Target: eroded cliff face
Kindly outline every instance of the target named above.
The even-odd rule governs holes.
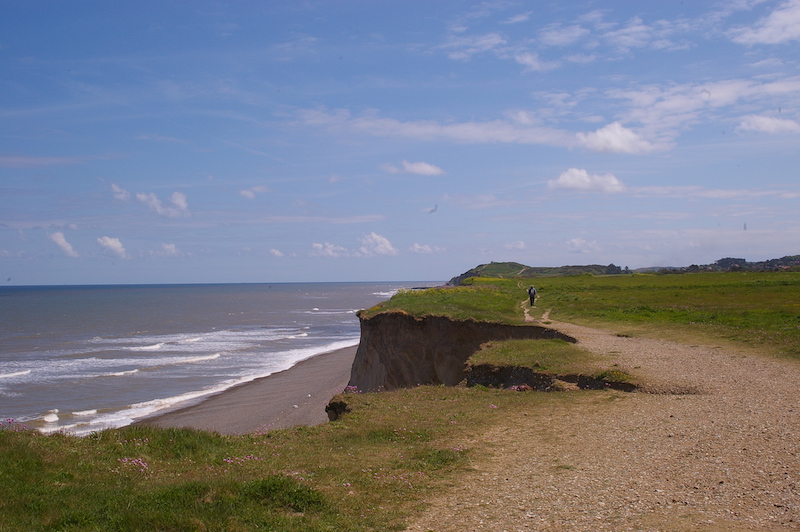
[[[465,362],[484,342],[508,339],[547,339],[558,338],[574,343],[575,339],[552,329],[534,325],[517,326],[471,321],[455,321],[448,318],[433,316],[416,318],[404,313],[393,312],[377,314],[369,319],[360,318],[361,333],[360,344],[352,367],[349,385],[364,391],[389,390],[426,384],[456,385],[465,378]]]

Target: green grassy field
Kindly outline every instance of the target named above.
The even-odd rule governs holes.
[[[537,285],[540,295],[537,306],[541,308],[552,308],[551,319],[617,327],[635,334],[645,333],[668,336],[675,339],[729,341],[771,354],[777,354],[800,358],[800,272],[772,273],[744,273],[707,273],[672,275],[639,275],[596,277],[587,276],[541,279]]]
[[[389,301],[369,310],[366,315],[389,310],[402,310],[417,316],[428,314],[444,315],[457,319],[473,318],[516,324],[524,322],[519,305],[527,300],[526,288],[532,283],[537,287],[539,297],[531,315],[540,317],[549,308],[551,319],[615,328],[623,333],[661,335],[688,341],[732,341],[744,347],[752,347],[768,353],[800,357],[800,272],[732,272],[659,275],[643,274],[602,276],[580,275],[526,279],[471,278],[462,287],[402,292]]]
[[[0,531],[189,530],[383,531],[402,530],[406,519],[421,508],[433,491],[454,483],[474,463],[491,452],[489,444],[474,436],[504,422],[504,413],[536,412],[544,405],[571,401],[575,394],[606,394],[611,392],[536,393],[494,389],[427,387],[373,394],[348,394],[343,397],[353,410],[334,424],[242,436],[224,436],[194,431],[132,427],[106,431],[82,438],[38,434],[8,420],[0,424]],[[661,335],[687,342],[725,341],[768,355],[800,356],[800,273],[718,273],[712,274],[583,276],[536,278],[540,299],[531,314],[538,317],[548,308],[552,319],[609,327],[621,334]],[[476,279],[459,288],[404,292],[365,314],[391,310],[522,324],[528,279]],[[556,372],[597,371],[598,359],[562,342],[524,341],[494,344],[474,357],[477,362],[526,365]]]

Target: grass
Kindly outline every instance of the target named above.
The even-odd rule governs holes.
[[[468,366],[490,365],[499,367],[510,366],[528,368],[536,372],[554,376],[581,375],[611,382],[636,384],[637,379],[628,371],[620,368],[614,363],[613,353],[603,356],[595,354],[574,344],[558,339],[547,339],[545,340],[509,340],[488,342],[466,362]]]
[[[800,358],[800,272],[717,272],[662,275],[644,274],[599,276],[581,275],[525,279],[470,278],[461,287],[401,292],[388,301],[365,312],[364,317],[388,310],[401,310],[416,316],[431,314],[515,324],[524,323],[520,304],[528,298],[525,292],[531,281],[536,285],[539,295],[536,308],[530,310],[533,317],[540,317],[545,309],[551,309],[551,319],[617,329],[623,335],[645,334],[701,342],[731,342],[767,353]]]
[[[548,405],[572,401],[574,392],[551,394],[494,389],[427,387],[372,394],[349,394],[335,398],[345,400],[353,411],[331,424],[240,436],[224,436],[198,431],[133,427],[105,431],[81,438],[59,434],[41,435],[9,421],[0,423],[0,531],[264,530],[295,531],[402,531],[408,518],[423,507],[425,499],[441,487],[455,483],[473,464],[494,452],[489,442],[477,437],[524,414],[537,415]],[[765,352],[800,357],[800,273],[733,273],[729,274],[639,275],[605,277],[579,276],[535,280],[541,297],[531,314],[538,317],[549,308],[553,319],[610,327],[622,334],[649,334],[733,342]],[[528,280],[477,279],[460,288],[403,292],[364,315],[396,309],[416,315],[429,314],[521,324]],[[600,367],[609,378],[627,379],[622,371],[564,341],[529,341],[491,342],[472,362],[525,365],[552,373],[593,373]]]
[[[578,346],[559,339],[549,339],[545,340],[510,340],[489,342],[469,359],[469,364],[511,365],[529,368],[550,373],[562,374],[575,373],[600,361],[600,357]]]
[[[493,279],[480,279],[481,282],[473,282],[468,286],[445,288],[432,288],[424,290],[402,290],[389,300],[361,313],[361,317],[369,317],[381,312],[392,311],[402,311],[417,316],[429,315],[444,316],[462,320],[471,319],[482,321],[522,324],[524,319],[519,309],[519,297],[504,287],[502,283],[498,285]]]
[[[425,497],[469,468],[472,459],[480,459],[487,450],[466,445],[472,435],[502,421],[504,413],[533,408],[541,401],[559,400],[539,394],[509,393],[498,390],[432,387],[373,394],[348,394],[343,397],[354,411],[333,424],[241,436],[224,436],[200,431],[138,427],[109,430],[82,438],[59,434],[43,435],[6,422],[0,434],[0,531],[163,530],[395,531],[404,529],[406,519],[423,506]]]
[[[623,334],[650,334],[702,341],[728,341],[766,353],[800,358],[800,272],[772,273],[745,273],[711,273],[672,275],[641,275],[597,277],[551,278],[540,281],[538,307],[552,308],[551,319],[624,328]]]

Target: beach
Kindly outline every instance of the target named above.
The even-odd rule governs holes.
[[[300,362],[288,369],[232,388],[212,396],[197,404],[141,420],[135,424],[171,428],[189,428],[217,432],[223,434],[242,434],[301,426],[312,426],[329,421],[324,409],[330,398],[339,393],[347,386],[357,345],[314,356]]]

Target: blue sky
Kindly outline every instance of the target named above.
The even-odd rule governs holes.
[[[800,0],[656,1],[452,1],[68,2],[26,0],[0,5],[0,278],[6,284],[40,284],[444,280],[488,261],[517,261],[533,266],[599,263],[635,267],[702,264],[732,255],[754,261],[800,253]]]

